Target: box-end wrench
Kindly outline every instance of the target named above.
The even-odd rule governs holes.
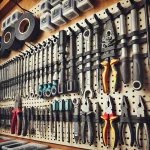
[[[70,63],[69,76],[69,81],[67,81],[67,92],[77,92],[78,88],[78,83],[76,78],[76,74],[75,61],[76,44],[76,36],[74,31],[69,27],[70,33],[69,37],[70,35],[70,58],[69,65]]]
[[[90,71],[91,67],[91,62],[88,62],[86,65],[87,68],[89,68],[89,70],[85,72],[86,80],[86,86],[84,90],[84,94],[83,97],[86,98],[88,93],[89,94],[91,95],[89,95],[91,99],[92,98],[94,97],[94,93],[92,88],[91,73],[91,69]],[[91,44],[92,34],[92,30],[89,28],[88,28],[84,31],[83,35],[85,43],[85,52],[91,52]],[[91,55],[89,53],[86,57],[87,61],[89,58],[89,60],[91,59]]]
[[[54,72],[53,75],[53,81],[51,91],[52,96],[56,96],[58,93],[58,48],[59,50],[58,43],[58,39],[56,38],[54,38],[53,41],[54,46],[53,51],[54,56],[53,59],[54,68],[53,71]]]

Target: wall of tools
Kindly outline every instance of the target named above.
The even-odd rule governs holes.
[[[149,15],[147,11],[149,8],[147,1],[143,0],[133,1],[135,0],[123,0],[118,3],[83,20],[67,28],[37,44],[31,47],[24,52],[2,64],[0,77],[1,81],[1,99],[0,104],[1,122],[1,126],[0,130],[2,134],[8,135],[19,136],[26,138],[82,148],[95,150],[102,149],[128,149],[133,150],[138,149],[149,150],[149,124],[150,107],[149,65]],[[18,111],[18,118],[19,126],[15,131],[15,115]],[[39,7],[34,7],[34,11],[38,11]],[[141,129],[141,124],[144,127]]]

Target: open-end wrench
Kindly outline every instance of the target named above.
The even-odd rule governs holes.
[[[85,84],[86,86],[84,90],[84,95],[82,96],[86,97],[88,92],[89,94],[90,92],[90,98],[93,98],[94,97],[94,93],[92,88],[92,84],[91,81],[92,83],[91,78],[91,70],[88,71],[87,70],[85,74],[86,78],[86,84]],[[89,28],[85,30],[83,34],[84,39],[85,43],[85,52],[91,52],[91,44],[92,34],[92,30]],[[91,66],[91,62],[89,62],[86,64],[86,68],[87,66],[90,70]],[[91,59],[91,55],[89,53],[86,57],[86,59]]]
[[[51,93],[52,83],[52,56],[53,44],[51,40],[49,38],[47,42],[48,50],[48,57],[49,55],[48,64],[48,81],[47,88],[45,92],[45,96],[48,98],[51,97]]]
[[[53,48],[53,55],[54,53],[53,60],[54,67],[53,72],[54,72],[53,75],[53,81],[51,91],[52,96],[56,96],[58,93],[58,51],[59,47],[58,46],[58,40],[59,39],[55,38],[53,40],[54,47]]]
[[[67,91],[70,92],[76,92],[78,89],[78,83],[76,78],[76,74],[75,61],[76,44],[76,36],[74,31],[70,28],[69,27],[70,33],[69,37],[70,35],[70,58],[69,65],[70,63],[69,74],[69,80],[67,82]]]

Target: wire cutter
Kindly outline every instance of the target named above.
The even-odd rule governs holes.
[[[22,101],[20,95],[16,95],[15,103],[14,108],[12,111],[13,115],[12,117],[11,128],[11,134],[15,134],[15,130],[17,135],[21,135],[22,127]]]
[[[114,136],[113,140],[114,138],[114,145],[113,145],[115,149],[117,147],[118,135],[118,129],[116,119],[118,118],[113,111],[111,98],[112,97],[108,96],[105,107],[105,111],[103,116],[100,117],[104,120],[103,132],[102,130],[102,132],[104,145],[107,146],[108,144],[108,131],[109,125],[111,128]],[[110,122],[110,125],[109,124]]]
[[[146,135],[147,141],[147,150],[149,150],[150,149],[149,142],[150,144],[149,133],[149,129],[147,123],[146,123],[145,110],[145,109],[142,97],[140,96],[139,95],[139,99],[137,103],[137,116],[139,120],[138,124],[137,122],[136,129],[136,139],[137,147],[140,148],[141,146],[140,142],[139,141],[139,131],[142,124],[144,125]],[[140,120],[143,120],[141,119],[145,119],[144,121],[145,121],[144,123],[141,123]]]
[[[120,122],[119,135],[121,144],[124,145],[123,134],[124,125],[125,123],[128,124],[130,132],[131,137],[130,146],[133,146],[134,142],[134,134],[133,127],[130,120],[129,111],[129,105],[126,97],[124,96],[123,95],[121,106],[121,113]]]

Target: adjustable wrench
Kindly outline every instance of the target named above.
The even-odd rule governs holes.
[[[47,54],[49,57],[49,59],[47,63],[48,65],[48,81],[47,88],[45,92],[45,96],[48,98],[49,97],[51,97],[51,93],[52,81],[52,54],[53,44],[51,40],[49,39],[47,43],[48,50],[48,54]]]
[[[70,28],[70,36],[69,34],[70,38],[70,58],[69,65],[70,63],[69,76],[69,81],[67,81],[67,91],[70,92],[76,92],[78,89],[78,83],[76,77],[76,72],[75,63],[75,59],[76,43],[76,36],[74,31]]]
[[[60,69],[61,69],[59,73],[59,77],[58,92],[59,94],[63,94],[66,93],[66,80],[65,65],[66,65],[65,61],[66,60],[65,57],[66,50],[65,52],[67,40],[67,34],[65,30],[63,30],[59,32],[59,46],[60,62],[61,62]]]
[[[52,48],[54,49],[53,51],[54,55],[53,60],[54,67],[53,72],[54,72],[53,75],[53,82],[51,90],[52,96],[56,96],[58,93],[58,48],[59,50],[58,44],[58,40],[59,39],[55,38],[53,40],[54,47]]]
[[[94,97],[94,93],[92,89],[92,87],[91,83],[92,85],[91,80],[91,70],[88,71],[87,70],[85,74],[86,78],[86,86],[84,90],[84,97],[86,97],[87,93],[90,93],[90,98],[93,98]],[[92,30],[89,28],[85,30],[83,34],[84,39],[85,43],[85,52],[91,52],[91,44],[92,34]],[[86,68],[87,66],[90,70],[91,68],[91,62],[89,62],[86,64]],[[89,53],[86,57],[86,59],[91,59],[91,55]]]

